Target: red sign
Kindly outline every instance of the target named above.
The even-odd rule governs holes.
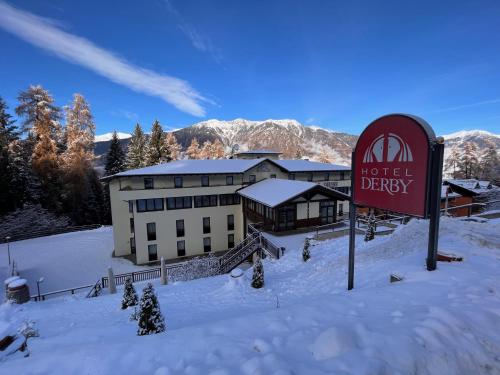
[[[428,124],[422,119],[407,115],[394,114],[381,117],[370,124],[363,132],[357,142],[354,153],[353,174],[353,200],[355,205],[371,207],[422,217],[426,217],[428,213],[427,204],[427,198],[431,144],[435,139],[434,133]]]

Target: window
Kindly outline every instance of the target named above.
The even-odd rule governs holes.
[[[134,254],[136,253],[136,248],[135,239],[136,238],[132,237],[130,239],[130,245],[131,253]]]
[[[151,244],[153,245],[148,245],[148,251],[149,261],[155,261],[158,259],[157,250],[157,245],[155,244]]]
[[[194,196],[194,206],[198,208],[199,207],[208,207],[217,206],[217,195],[204,195],[200,196]]]
[[[211,250],[211,238],[209,237],[205,237],[204,239],[203,237],[203,242],[204,252],[210,252]]]
[[[184,256],[186,255],[185,248],[185,241],[183,240],[179,241],[177,241],[177,255],[180,256]]]
[[[210,186],[209,185],[209,176],[201,176],[201,186],[206,187]]]
[[[226,176],[226,185],[233,185],[233,176]]]
[[[185,233],[184,220],[176,220],[176,231],[177,237],[181,237],[185,236]]]
[[[343,173],[341,172],[335,172],[333,175],[333,180],[335,181],[342,180],[343,178]]]
[[[240,204],[240,196],[237,194],[221,194],[220,196],[219,194],[220,204],[222,206],[231,205],[235,205]]]
[[[230,214],[232,215],[227,215],[227,230],[234,230],[234,215]]]
[[[271,173],[270,178],[275,179],[276,178],[276,174],[272,174]]]
[[[134,218],[130,218],[130,232],[132,232],[133,234],[135,227],[134,222]]]
[[[129,213],[133,213],[133,201],[128,201],[129,209]]]
[[[229,234],[228,237],[228,249],[232,249],[234,246],[234,234]]]
[[[295,180],[295,174],[293,173],[291,173],[288,175],[288,179],[291,180]]]
[[[210,233],[210,217],[204,217],[203,220],[203,233],[205,234]]]
[[[164,209],[164,205],[163,198],[155,198],[151,199],[142,199],[136,200],[137,210],[137,212],[158,211]]]
[[[313,174],[311,173],[309,173],[307,177],[307,181],[311,182],[312,180],[313,182]]]
[[[324,181],[328,181],[329,179],[329,174],[327,171],[324,176]]]
[[[174,184],[175,188],[182,188],[183,186],[183,178],[178,176],[176,177],[174,177]]]
[[[167,210],[182,209],[192,208],[192,197],[190,196],[185,196],[181,197],[173,197],[167,198]]]
[[[255,183],[256,181],[256,175],[249,175],[249,182],[251,183]]]
[[[153,189],[154,187],[154,182],[153,178],[147,177],[149,178],[144,178],[144,189]]]
[[[147,223],[147,239],[148,241],[152,241],[156,240],[156,227],[155,223]]]
[[[345,173],[344,172],[340,172],[340,180],[344,180],[345,178]]]

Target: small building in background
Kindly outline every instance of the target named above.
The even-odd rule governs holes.
[[[281,152],[270,150],[247,150],[249,151],[244,151],[236,153],[235,156],[236,159],[261,159],[265,158],[272,159],[278,159],[281,154]]]

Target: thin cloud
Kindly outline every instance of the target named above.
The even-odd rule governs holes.
[[[166,102],[174,106],[178,109],[194,116],[202,117],[206,113],[201,103],[210,102],[199,93],[186,81],[136,66],[119,57],[111,52],[97,46],[87,39],[63,31],[53,22],[37,16],[31,13],[17,9],[4,2],[0,1],[0,27],[34,45],[51,52],[63,59],[90,69],[98,74],[135,91],[162,98]]]
[[[500,98],[496,99],[494,99],[483,101],[467,104],[457,106],[453,107],[444,108],[433,111],[430,113],[439,113],[455,111],[463,109],[471,108],[479,106],[494,104],[500,103]]]
[[[202,34],[197,30],[195,26],[185,21],[181,14],[174,8],[170,0],[164,0],[167,10],[176,18],[178,25],[179,29],[187,36],[194,48],[202,52],[208,53],[216,63],[221,64],[222,62],[222,57],[219,50],[215,48],[211,40],[208,36]]]
[[[138,114],[131,111],[120,109],[116,110],[114,110],[109,113],[112,115],[118,117],[122,117],[132,121],[137,121],[139,120],[139,116]]]

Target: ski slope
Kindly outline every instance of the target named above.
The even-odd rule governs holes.
[[[428,221],[415,220],[397,229],[394,234],[365,243],[358,237],[357,247],[355,289],[346,292],[347,268],[347,237],[315,244],[311,249],[312,260],[304,264],[301,259],[302,237],[297,236],[295,242],[289,240],[286,255],[278,261],[264,260],[266,286],[258,291],[250,287],[251,270],[247,271],[243,279],[232,279],[227,275],[161,286],[156,281],[155,286],[167,326],[165,333],[149,336],[136,336],[136,322],[129,322],[130,310],[120,311],[121,292],[88,300],[72,296],[19,306],[3,304],[0,308],[0,326],[18,327],[25,320],[35,321],[41,336],[29,340],[30,357],[8,357],[0,366],[0,374],[19,374],[292,374],[499,374],[500,367],[500,234],[498,221],[480,223],[444,218],[441,223],[440,249],[465,256],[462,263],[439,263],[437,272],[425,271]],[[405,278],[402,282],[389,284],[389,273],[397,273]],[[139,292],[145,284],[135,284]]]

